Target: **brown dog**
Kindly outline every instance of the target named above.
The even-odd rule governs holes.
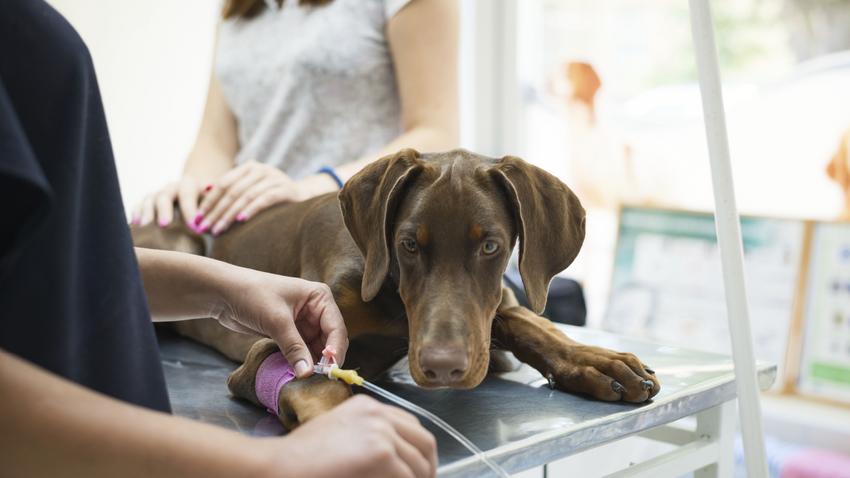
[[[549,280],[573,261],[583,243],[585,214],[576,196],[559,179],[513,156],[495,160],[461,150],[423,155],[408,149],[370,164],[348,182],[339,195],[327,194],[303,202],[276,206],[214,240],[208,254],[213,258],[264,271],[328,283],[346,322],[351,342],[346,367],[358,367],[366,378],[382,372],[407,353],[412,377],[422,387],[472,388],[479,384],[487,374],[491,348],[506,349],[547,376],[557,388],[610,401],[643,402],[660,391],[658,379],[633,355],[575,343],[537,313],[544,309]],[[228,378],[231,392],[254,402],[254,376],[261,360],[278,349],[272,341],[229,332],[212,320],[179,323],[177,330],[245,363]],[[290,427],[336,405],[351,393],[344,385],[318,376],[285,386],[279,397],[283,423]],[[163,229],[152,226],[133,229],[136,245],[204,253],[203,241],[180,224]],[[518,237],[520,244],[520,270],[532,310],[521,307],[500,281]]]

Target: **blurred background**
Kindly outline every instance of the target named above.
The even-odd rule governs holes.
[[[716,351],[729,350],[719,265],[712,219],[713,201],[698,85],[686,3],[654,0],[461,0],[461,146],[488,155],[519,155],[559,176],[576,191],[588,210],[588,236],[578,260],[565,274],[583,286],[589,326]],[[780,364],[780,377],[764,400],[765,424],[774,457],[802,447],[817,447],[850,454],[850,227],[840,220],[847,217],[850,182],[850,0],[739,0],[713,2],[737,199],[742,214],[750,301],[758,357]],[[49,0],[78,29],[91,50],[100,83],[126,206],[178,176],[199,126],[211,68],[214,37],[222,6],[216,0],[147,1]],[[650,451],[644,446],[626,445],[620,459],[640,458]]]

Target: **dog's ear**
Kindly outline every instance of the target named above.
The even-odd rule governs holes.
[[[578,199],[572,191],[556,177],[516,157],[507,156],[497,163],[491,172],[504,187],[512,207],[520,238],[519,267],[529,304],[535,313],[542,313],[545,307],[549,284],[552,278],[571,264],[579,252],[585,236],[585,212]]]
[[[384,157],[370,164],[350,179],[339,193],[340,206],[346,227],[365,259],[365,265],[361,290],[362,300],[371,301],[377,294],[389,271],[390,255],[388,240],[390,222],[393,218],[406,185],[421,170],[422,162],[419,158],[419,153],[412,149],[405,149],[393,155]]]

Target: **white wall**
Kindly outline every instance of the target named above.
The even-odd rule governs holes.
[[[116,159],[125,205],[129,209],[146,194],[178,177],[184,160],[194,140],[200,122],[211,69],[215,30],[221,8],[220,0],[149,0],[142,2],[127,0],[46,0],[65,16],[80,33],[91,51],[99,80]],[[464,147],[475,148],[474,127],[475,89],[473,72],[475,53],[475,0],[460,0],[461,18],[460,53],[467,61],[461,60],[459,69],[461,97],[461,142]]]
[[[147,0],[142,2],[129,0],[48,0],[79,32],[91,51],[97,73],[116,159],[125,205],[129,208],[149,192],[178,177],[184,160],[194,140],[202,114],[211,67],[215,29],[221,5],[218,0]]]

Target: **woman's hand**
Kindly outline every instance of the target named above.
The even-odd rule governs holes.
[[[437,461],[436,441],[433,435],[424,428],[413,415],[392,406],[382,404],[367,396],[357,394],[330,411],[303,424],[282,439],[263,439],[255,448],[264,458],[265,476],[272,477],[307,476],[323,478],[370,477],[429,478],[435,476]]]
[[[215,318],[224,326],[236,331],[253,333],[269,337],[275,341],[300,378],[311,374],[315,359],[326,346],[333,351],[338,362],[343,363],[348,345],[347,330],[329,287],[325,284],[253,270],[204,257],[177,252],[135,248],[152,317],[158,321],[170,321],[200,318]]]
[[[164,227],[170,224],[174,218],[174,202],[177,201],[184,221],[193,229],[193,220],[197,213],[198,204],[204,185],[200,180],[190,176],[184,176],[179,181],[168,184],[160,190],[147,196],[134,208],[131,223],[137,225],[145,225],[156,219],[160,227]]]
[[[193,224],[199,233],[211,232],[215,236],[227,230],[235,221],[244,222],[261,211],[273,205],[284,202],[298,202],[323,193],[336,190],[336,185],[332,179],[323,175],[313,176],[300,181],[295,181],[275,167],[253,161],[249,161],[228,171],[216,181],[205,195],[193,218]]]
[[[338,363],[343,364],[348,345],[347,331],[342,317],[330,289],[326,284],[261,272],[245,268],[233,267],[219,287],[219,300],[215,302],[210,315],[226,327],[239,332],[249,332],[269,337],[274,340],[289,363],[293,365],[298,377],[305,377],[312,373],[315,358],[320,357],[323,349],[327,348],[333,352]]]

